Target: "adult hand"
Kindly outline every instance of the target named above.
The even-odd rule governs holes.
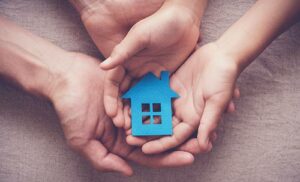
[[[28,92],[48,98],[53,104],[59,116],[65,135],[70,146],[83,154],[98,170],[107,170],[118,171],[130,176],[132,170],[125,160],[131,160],[146,165],[154,167],[178,166],[188,164],[193,161],[193,157],[190,153],[196,153],[190,145],[180,147],[179,151],[175,151],[158,155],[145,156],[140,149],[135,148],[126,144],[123,130],[117,129],[113,126],[111,121],[106,115],[104,111],[103,100],[103,88],[104,72],[98,67],[99,61],[91,57],[77,53],[72,53],[65,51],[41,38],[36,36],[14,24],[0,17],[0,25],[3,30],[0,34],[0,76],[6,78],[19,86]]]
[[[128,145],[125,141],[125,134],[123,129],[118,129],[114,127],[110,119],[105,113],[103,103],[103,83],[105,72],[100,70],[97,66],[99,61],[91,57],[81,54],[75,53],[71,53],[69,58],[65,57],[66,64],[60,67],[60,74],[52,79],[48,91],[49,98],[53,103],[58,114],[68,143],[72,148],[79,152],[87,158],[95,168],[101,171],[114,171],[123,173],[125,175],[130,175],[134,172],[127,162],[128,159],[144,165],[152,167],[171,167],[185,165],[189,164],[193,162],[193,155],[188,152],[180,151],[175,151],[158,155],[154,155],[148,156],[142,153],[140,149]],[[190,150],[188,148],[184,150]]]
[[[113,69],[108,72],[105,81],[104,101],[106,113],[113,119],[115,125],[120,127],[124,125],[123,105],[120,99],[120,92],[126,90],[132,80],[139,78],[147,72],[151,71],[157,74],[162,70],[175,71],[184,61],[193,50],[199,37],[199,26],[201,17],[206,3],[196,0],[201,4],[191,1],[187,3],[157,0],[155,1],[107,1],[103,2],[95,1],[92,6],[86,8],[81,11],[83,21],[89,33],[99,49],[108,59],[100,65],[104,69]],[[197,10],[194,9],[198,4]]]

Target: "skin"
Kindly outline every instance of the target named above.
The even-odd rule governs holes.
[[[77,62],[72,64],[67,76],[69,79],[67,85],[65,80],[56,84],[50,94],[54,101],[54,105],[59,115],[61,122],[67,141],[72,148],[79,152],[88,159],[95,168],[101,171],[115,171],[123,173],[125,175],[132,175],[133,171],[126,160],[131,160],[138,163],[152,167],[172,167],[190,164],[193,160],[193,156],[187,152],[175,151],[165,154],[154,156],[145,156],[139,148],[130,146],[125,141],[125,133],[123,129],[119,129],[114,126],[111,120],[105,113],[103,103],[103,88],[104,74],[100,72],[97,67],[99,61],[83,55],[75,54],[72,60]],[[178,161],[171,160],[174,156]]]
[[[65,51],[0,17],[0,60],[0,77],[9,80],[16,85],[28,92],[46,99],[52,103],[60,119],[60,123],[63,129],[67,142],[71,148],[83,155],[98,171],[110,171],[119,172],[125,175],[132,175],[133,171],[128,162],[129,160],[151,167],[173,167],[191,164],[194,159],[192,153],[198,152],[189,145],[184,145],[177,150],[172,151],[157,155],[147,155],[143,154],[140,148],[135,147],[128,145],[125,141],[125,133],[123,129],[119,129],[114,126],[110,118],[105,114],[103,100],[105,72],[98,68],[99,60],[83,54]]]
[[[216,140],[217,135],[214,130],[210,131],[206,123],[202,123],[200,121],[202,117],[216,120],[220,120],[221,114],[225,111],[232,112],[236,109],[231,98],[239,98],[240,94],[238,89],[235,86],[235,80],[237,77],[238,72],[235,64],[228,64],[227,62],[230,58],[225,57],[215,44],[211,43],[199,48],[180,68],[172,77],[170,83],[171,87],[181,96],[172,103],[174,108],[173,125],[173,130],[174,134],[171,136],[163,137],[153,141],[148,141],[154,138],[144,138],[134,137],[130,135],[126,138],[128,143],[134,145],[143,145],[142,148],[145,153],[159,153],[174,147],[184,142],[198,129],[199,138],[208,137],[203,141],[207,142]],[[210,151],[212,147],[212,142],[205,149],[202,145],[196,146],[197,142],[195,145],[200,152],[206,152]],[[200,128],[199,124],[203,124],[205,126]],[[225,61],[220,62],[220,59]]]
[[[198,129],[197,139],[190,141],[196,148],[199,152],[206,152],[212,150],[212,143],[216,137],[215,131],[222,115],[229,102],[229,107],[234,108],[230,102],[231,96],[239,97],[239,92],[233,88],[240,73],[275,39],[275,38],[300,19],[300,0],[280,1],[276,2],[269,0],[260,0],[255,3],[253,7],[235,23],[216,41],[203,46],[196,50],[193,54],[176,72],[171,79],[171,87],[178,92],[181,97],[174,102],[175,122],[174,133],[172,136],[164,137],[150,141],[149,138],[143,139],[130,136],[126,139],[132,144],[141,145],[144,153],[150,154],[163,152],[180,144],[193,134],[194,131]]]
[[[104,104],[106,112],[113,120],[116,127],[124,127],[124,121],[123,104],[120,98],[121,93],[128,89],[131,83],[146,73],[150,71],[157,75],[163,70],[168,70],[173,73],[184,61],[194,49],[199,37],[199,26],[206,4],[206,0],[197,0],[181,1],[177,0],[155,1],[79,1],[70,1],[81,14],[82,20],[87,30],[97,46],[107,59],[100,65],[102,69],[109,70],[106,76],[104,91]]]

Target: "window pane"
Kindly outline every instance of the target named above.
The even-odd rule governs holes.
[[[146,116],[142,116],[142,120],[143,124],[150,124],[150,116],[148,115],[144,115]]]
[[[155,115],[153,116],[154,120],[154,124],[161,124],[162,123],[161,116],[157,115]]]
[[[150,104],[144,104],[146,103],[142,104],[142,112],[150,112]]]
[[[161,104],[159,103],[153,103],[153,112],[161,112]]]

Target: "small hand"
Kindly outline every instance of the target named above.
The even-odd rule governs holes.
[[[223,112],[227,109],[227,111],[231,112],[235,110],[233,102],[231,101],[232,97],[239,97],[239,93],[238,89],[235,89],[235,83],[239,73],[238,68],[234,61],[229,57],[223,54],[222,52],[215,43],[210,43],[198,49],[176,72],[171,79],[171,87],[181,96],[174,101],[174,110],[173,125],[175,125],[173,129],[174,134],[172,136],[164,137],[150,141],[130,136],[127,137],[127,143],[139,145],[144,144],[142,148],[143,152],[149,154],[162,152],[174,147],[182,143],[192,135],[198,128],[197,145],[193,145],[197,147],[199,152],[206,152],[211,150],[213,141],[215,140],[216,136],[215,130]]]
[[[53,77],[52,83],[49,87],[49,97],[53,103],[61,122],[68,144],[74,149],[79,152],[88,159],[95,168],[101,171],[113,171],[120,172],[126,175],[131,175],[133,172],[126,160],[130,160],[152,167],[166,167],[186,165],[193,162],[193,156],[189,152],[175,151],[158,155],[152,155],[150,156],[144,155],[140,149],[128,145],[125,141],[125,134],[123,129],[118,129],[114,127],[109,117],[106,116],[103,104],[103,82],[105,72],[100,70],[98,66],[99,62],[94,58],[81,54],[75,53],[71,53],[70,57],[66,57],[60,68],[61,70],[57,77]],[[186,149],[182,148],[182,150],[189,150],[187,146]]]

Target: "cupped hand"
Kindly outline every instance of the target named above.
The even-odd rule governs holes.
[[[236,80],[239,74],[239,70],[237,65],[233,59],[223,53],[218,47],[216,43],[210,43],[196,50],[194,54],[175,72],[171,79],[171,87],[181,96],[174,101],[173,134],[174,135],[152,140],[139,138],[131,136],[127,136],[128,143],[135,145],[143,145],[142,148],[143,152],[148,154],[159,153],[179,145],[185,141],[198,129],[197,140],[193,140],[193,144],[199,152],[205,152],[210,151],[212,147],[212,143],[216,138],[215,130],[222,115],[226,110],[230,112],[234,111],[235,107],[232,101],[231,102],[232,97],[239,97],[239,90],[235,88]]]
[[[83,23],[89,34],[96,45],[101,52],[107,58],[111,53],[114,47],[122,41],[128,32],[135,23],[139,21],[152,14],[160,8],[164,1],[165,0],[150,0],[152,1],[144,0],[109,0],[105,1],[99,0],[95,0],[90,3],[86,4],[84,8],[80,12]]]
[[[130,146],[125,142],[125,134],[123,129],[118,129],[114,126],[109,117],[105,113],[103,103],[103,84],[105,72],[98,69],[99,61],[91,57],[81,54],[71,52],[69,58],[65,57],[61,64],[59,74],[58,72],[49,85],[49,97],[58,113],[65,136],[69,145],[88,159],[95,168],[101,171],[114,171],[129,175],[133,172],[127,161],[128,160],[134,161],[141,164],[152,167],[169,167],[185,165],[189,164],[193,162],[193,155],[188,152],[180,151],[174,151],[158,155],[147,156],[142,153],[141,149]],[[188,147],[182,150],[189,150]]]
[[[100,65],[104,69],[111,69],[108,73],[105,80],[104,102],[106,112],[113,119],[115,126],[122,127],[124,124],[123,106],[120,98],[120,93],[128,88],[129,84],[146,73],[151,71],[158,75],[161,70],[168,70],[173,73],[184,61],[193,50],[199,37],[199,29],[200,17],[198,17],[188,8],[180,4],[175,4],[157,0],[155,1],[123,1],[120,3],[110,1],[98,4],[98,8],[94,8],[83,15],[83,21],[90,35],[102,53],[109,58]]]

